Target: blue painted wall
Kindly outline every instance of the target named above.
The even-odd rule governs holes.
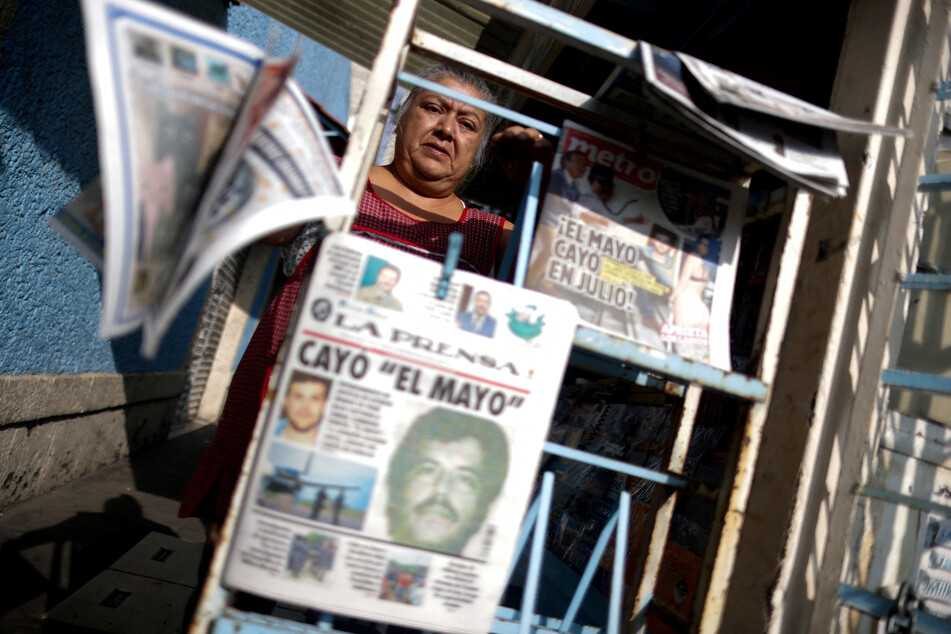
[[[100,278],[95,268],[46,226],[46,220],[98,175],[95,125],[86,62],[80,6],[76,1],[21,0],[9,31],[0,41],[0,375],[65,374],[88,372],[135,372],[180,370],[205,293],[202,288],[182,312],[164,342],[158,358],[148,361],[138,356],[140,337],[136,334],[110,341],[96,337],[100,308]],[[299,78],[305,89],[337,118],[345,122],[349,103],[349,62],[311,42],[306,43]],[[187,2],[183,0],[169,3],[264,46],[272,21],[250,8],[237,6],[227,9],[224,1]],[[291,31],[282,27],[282,41],[291,42]]]

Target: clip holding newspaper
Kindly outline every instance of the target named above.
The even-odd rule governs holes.
[[[143,355],[152,357],[175,315],[223,257],[275,231],[323,217],[354,215],[353,207],[344,194],[333,156],[310,104],[291,76],[297,54],[282,58],[270,57],[249,43],[180,13],[140,0],[83,0],[84,27],[96,115],[104,222],[102,337],[115,337],[144,326]],[[72,243],[96,241],[74,214],[61,217],[58,226]]]
[[[689,169],[640,155],[632,148],[572,122],[565,122],[534,242],[525,286],[571,301],[578,308],[582,324],[646,346],[730,370],[729,321],[741,224],[747,191],[734,183],[716,180]]]
[[[339,614],[444,632],[487,632],[505,586],[509,564],[530,495],[577,324],[577,312],[568,302],[466,272],[454,272],[445,299],[436,298],[442,265],[353,235],[334,233],[325,239],[266,415],[255,430],[259,438],[225,569],[223,585]]]

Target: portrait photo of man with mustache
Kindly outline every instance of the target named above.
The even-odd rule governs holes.
[[[507,439],[501,428],[492,421],[443,408],[434,408],[417,417],[392,455],[386,479],[388,498],[386,514],[390,537],[395,543],[462,556],[470,539],[478,532],[503,485],[508,471],[509,452]]]

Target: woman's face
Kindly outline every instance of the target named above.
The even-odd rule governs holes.
[[[708,255],[710,250],[709,239],[705,238],[702,238],[698,241],[696,250],[698,254],[702,257]]]
[[[417,94],[407,112],[397,133],[395,148],[394,165],[404,182],[419,193],[425,195],[435,188],[444,189],[448,187],[450,193],[469,171],[485,131],[486,115],[482,110],[434,92],[423,90]],[[445,79],[437,82],[445,86],[478,98],[483,97],[477,91],[453,79]]]

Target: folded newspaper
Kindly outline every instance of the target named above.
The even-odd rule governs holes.
[[[618,66],[597,94],[599,100],[623,109],[640,111],[640,116],[659,117],[668,125],[679,125],[669,117],[660,114],[665,108],[678,113],[688,122],[687,128],[693,126],[745,158],[808,190],[835,197],[844,196],[849,185],[843,160],[838,152],[835,131],[909,137],[910,131],[842,116],[684,54],[662,50],[645,42],[638,42],[641,66],[636,69]]]
[[[582,324],[632,342],[730,370],[729,322],[741,224],[747,196],[744,188],[732,183],[715,180],[689,169],[641,155],[630,147],[569,121],[564,125],[535,237],[525,286],[572,301],[579,311]]]
[[[330,612],[439,632],[488,632],[502,594],[576,328],[577,313],[568,302],[466,272],[453,273],[444,300],[436,296],[442,277],[442,265],[350,234],[334,233],[325,239],[268,407],[262,408],[246,483],[223,576],[226,586]]]
[[[99,334],[112,338],[143,326],[143,354],[152,357],[176,313],[223,257],[272,232],[321,217],[353,215],[353,209],[343,193],[332,154],[310,104],[290,76],[297,54],[274,59],[246,42],[182,14],[138,0],[83,0],[87,50],[96,114],[101,178],[55,218],[53,225],[86,254],[101,257],[103,309]]]

